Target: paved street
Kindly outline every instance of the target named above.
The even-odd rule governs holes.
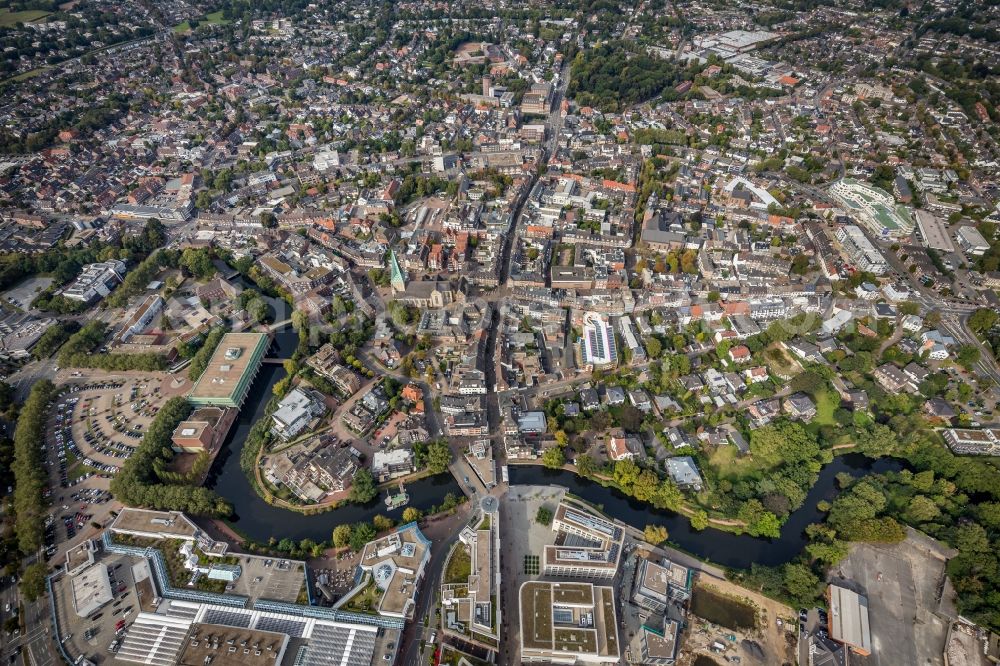
[[[6,642],[0,650],[0,663],[6,664],[10,663],[10,656],[21,650],[14,663],[29,666],[47,666],[64,663],[54,641],[51,619],[47,598],[43,597],[34,602],[25,604],[25,616],[26,632]]]
[[[422,528],[424,535],[432,541],[430,562],[418,595],[414,620],[406,625],[401,638],[399,663],[410,666],[427,663],[420,650],[420,642],[428,640],[430,632],[437,628],[439,619],[433,612],[441,582],[443,569],[447,554],[458,538],[459,533],[473,514],[479,510],[472,502],[463,505],[453,515],[433,520]],[[427,651],[434,649],[428,645]]]

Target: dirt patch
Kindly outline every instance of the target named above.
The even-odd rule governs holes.
[[[794,610],[779,602],[720,578],[711,577],[703,573],[693,589],[689,626],[682,639],[685,650],[684,658],[678,660],[678,666],[692,666],[696,663],[714,663],[695,661],[702,656],[724,664],[732,657],[739,657],[742,664],[764,664],[771,666],[796,663],[795,647],[797,639],[797,617]],[[723,624],[747,628],[729,628]]]
[[[720,666],[718,662],[711,658],[705,655],[697,655],[693,662],[693,666]]]

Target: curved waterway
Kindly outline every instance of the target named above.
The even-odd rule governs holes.
[[[260,369],[237,420],[233,425],[205,484],[233,504],[235,511],[234,524],[241,533],[259,542],[267,542],[272,536],[278,539],[288,538],[298,541],[308,538],[318,541],[329,541],[334,527],[343,523],[370,522],[377,514],[385,514],[399,521],[403,508],[388,512],[384,502],[384,493],[365,505],[349,503],[335,510],[311,516],[269,505],[256,492],[240,466],[240,455],[251,427],[263,415],[274,385],[286,375],[282,365],[265,364]],[[461,497],[462,491],[449,472],[433,477],[425,478],[406,485],[406,490],[410,497],[410,506],[425,510],[442,503],[448,492]],[[297,334],[289,328],[277,332],[269,357],[289,358],[297,345]]]
[[[573,494],[601,507],[607,515],[640,529],[651,523],[667,527],[670,542],[698,557],[724,566],[747,568],[754,563],[775,566],[789,561],[799,554],[807,542],[804,531],[809,524],[823,521],[823,513],[816,508],[818,501],[832,499],[837,495],[836,474],[846,472],[856,477],[902,469],[902,463],[892,459],[873,460],[857,454],[847,454],[836,458],[822,470],[802,506],[790,515],[777,539],[758,538],[747,535],[739,535],[710,528],[702,531],[693,530],[687,518],[674,512],[658,510],[647,504],[630,498],[616,489],[606,487],[565,470],[551,470],[537,465],[508,467],[510,484],[543,485],[556,485],[565,487]]]
[[[656,509],[621,493],[563,470],[551,470],[535,465],[513,465],[509,467],[510,484],[563,486],[576,496],[601,507],[606,514],[641,530],[648,524],[662,525],[668,529],[670,542],[696,556],[723,566],[746,568],[755,563],[773,566],[788,562],[800,553],[807,542],[804,531],[809,524],[822,521],[823,515],[816,507],[819,501],[832,499],[837,495],[836,475],[844,471],[856,477],[902,469],[902,462],[891,459],[872,460],[857,454],[847,454],[836,458],[822,470],[801,508],[790,515],[777,539],[758,538],[711,529],[693,531],[687,518],[673,512]],[[286,375],[282,366],[267,364],[261,368],[238,418],[229,433],[206,484],[229,501],[235,508],[234,522],[239,531],[256,541],[267,542],[270,538],[327,541],[338,524],[370,521],[379,513],[399,519],[403,509],[387,512],[383,495],[365,505],[347,504],[333,511],[311,516],[269,505],[254,490],[239,464],[240,455],[251,427],[263,414],[275,383]],[[462,491],[453,477],[447,473],[406,484],[410,505],[422,510],[441,504],[448,492],[460,496]],[[298,335],[289,327],[277,333],[269,357],[288,358],[295,350]],[[287,316],[287,304],[268,297],[276,316]]]

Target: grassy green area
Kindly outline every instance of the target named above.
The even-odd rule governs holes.
[[[763,355],[769,374],[775,377],[782,376],[792,376],[799,371],[799,365],[786,351],[776,344],[773,344],[765,350]]]
[[[817,410],[817,414],[813,422],[819,426],[831,426],[835,425],[834,414],[835,410],[839,407],[840,401],[838,394],[834,390],[825,389],[816,394],[815,399]]]
[[[445,584],[458,583],[466,583],[471,572],[471,556],[466,547],[462,544],[458,544],[453,552],[448,564],[444,579]]]
[[[47,67],[42,67],[40,68],[36,68],[9,78],[3,81],[3,83],[24,81],[34,77],[46,71]]]
[[[376,613],[381,597],[381,592],[372,580],[365,588],[360,591],[345,604],[344,610],[365,613]]]
[[[79,463],[81,464],[67,465],[67,478],[70,483],[74,482],[91,470],[85,464]]]
[[[762,472],[765,468],[757,462],[750,456],[741,456],[735,446],[719,446],[709,457],[709,463],[717,472],[719,478],[733,481]]]
[[[223,25],[231,24],[231,21],[225,18],[222,11],[212,12],[197,19],[198,24]],[[173,28],[173,33],[178,34],[185,33],[191,31],[191,25],[189,21],[185,21]]]
[[[13,12],[8,10],[0,11],[0,27],[10,27],[19,22],[26,23],[38,21],[51,13],[43,10],[28,10]]]

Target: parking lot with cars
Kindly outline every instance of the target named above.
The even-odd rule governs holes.
[[[111,374],[98,371],[63,371],[59,379],[67,385],[52,405],[46,441],[47,462],[51,471],[50,484],[44,495],[51,505],[45,533],[45,556],[53,566],[59,566],[66,551],[83,539],[95,536],[112,519],[112,512],[120,507],[109,494],[110,480],[139,444],[144,433],[165,400],[186,390],[188,384],[167,373],[135,373]]]
[[[136,561],[126,556],[113,555],[99,558],[97,566],[107,566],[113,595],[112,600],[87,616],[82,618],[73,611],[71,585],[60,585],[56,587],[57,601],[60,617],[60,626],[64,633],[61,637],[71,654],[94,654],[106,651],[113,653],[119,648],[135,616],[142,610],[148,610],[148,605],[156,600],[148,598],[148,581],[137,585],[132,568]],[[147,591],[147,599],[140,595],[144,586]]]
[[[114,474],[137,447],[162,402],[158,381],[136,379],[132,380],[113,380],[70,386],[54,406],[54,443],[57,449],[62,448],[69,465],[61,481],[69,485],[94,474]]]

